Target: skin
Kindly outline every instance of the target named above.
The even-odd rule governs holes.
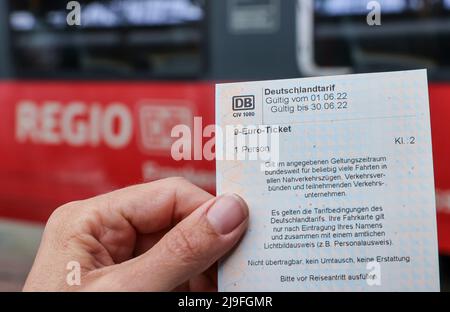
[[[25,291],[217,291],[217,277],[216,262],[230,251],[239,241],[244,234],[248,224],[248,207],[242,199],[235,195],[227,195],[217,198],[181,178],[172,178],[146,184],[134,186],[86,200],[69,203],[57,209],[50,218],[46,226],[40,247],[31,271],[24,287]],[[77,261],[81,268],[81,286],[71,286],[65,281],[68,274],[67,263]]]

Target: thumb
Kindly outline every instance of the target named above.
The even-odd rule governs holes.
[[[196,210],[189,216],[179,223],[169,232],[151,249],[139,257],[127,262],[120,264],[114,272],[119,280],[119,285],[131,286],[136,291],[170,291],[195,276],[205,271],[235,246],[244,233],[247,227],[249,214],[247,204],[238,196],[233,194],[221,196],[206,203]]]

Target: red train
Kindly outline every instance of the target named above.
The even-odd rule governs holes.
[[[66,202],[89,197],[131,184],[177,175],[182,175],[211,192],[215,190],[215,164],[209,161],[175,162],[170,155],[172,126],[182,123],[192,123],[194,116],[202,116],[204,126],[214,123],[214,83],[218,81],[275,79],[350,72],[366,72],[421,68],[429,69],[433,144],[438,210],[440,252],[450,254],[450,57],[450,29],[449,25],[450,5],[448,1],[425,1],[423,7],[415,6],[416,1],[395,1],[396,5],[382,5],[382,27],[366,25],[367,8],[358,1],[324,0],[320,1],[268,0],[188,1],[129,0],[125,1],[82,1],[82,26],[65,26],[66,8],[58,1],[2,1],[0,8],[0,42],[7,42],[0,49],[0,153],[0,214],[1,218],[43,223],[55,208]],[[151,10],[156,14],[141,15],[141,10]]]

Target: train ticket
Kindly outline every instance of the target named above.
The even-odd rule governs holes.
[[[218,84],[216,88],[216,124],[217,194],[238,193],[248,202],[250,210],[249,229],[238,247],[221,262],[219,270],[219,291],[439,291],[439,275],[435,196],[427,74],[426,70],[407,71],[268,81]]]

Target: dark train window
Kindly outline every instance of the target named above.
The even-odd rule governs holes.
[[[203,2],[191,0],[120,0],[98,1],[78,1],[81,5],[81,26],[68,26],[67,15],[70,11],[66,9],[67,2],[48,0],[34,1],[30,0],[22,1],[9,0],[9,6],[13,61],[15,75],[21,78],[25,77],[94,78],[153,78],[157,79],[172,78],[198,78],[204,70],[205,11]]]
[[[321,66],[346,66],[368,70],[420,68],[427,68],[431,71],[440,71],[444,69],[448,72],[450,61],[448,57],[450,53],[450,0],[379,0],[382,26],[368,26],[366,17],[369,11],[367,5],[369,1],[351,0],[317,0],[314,2],[315,8],[315,55],[317,64]]]

